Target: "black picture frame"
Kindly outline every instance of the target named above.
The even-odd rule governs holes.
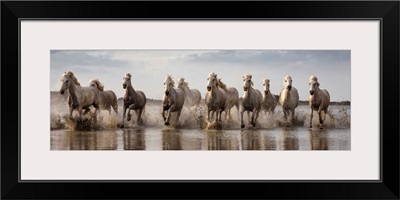
[[[195,2],[186,2],[182,1],[172,2],[163,1],[157,2],[118,1],[1,1],[1,94],[2,98],[1,133],[1,199],[119,199],[123,198],[136,199],[204,199],[208,198],[229,199],[251,199],[255,198],[268,199],[399,199],[399,23],[399,13],[400,3],[396,1],[258,1],[251,2],[229,1],[213,2],[209,1]],[[20,65],[19,54],[20,50],[19,33],[20,19],[67,19],[71,20],[92,19],[143,19],[147,20],[156,19],[167,20],[176,19],[180,20],[249,19],[259,20],[268,19],[333,19],[337,20],[360,19],[381,19],[381,83],[371,83],[366,80],[366,84],[380,84],[381,92],[380,102],[381,148],[381,181],[235,181],[173,181],[107,182],[85,181],[41,182],[19,182],[19,140],[18,136],[20,115],[20,83],[16,83],[15,76],[20,77],[19,70]]]

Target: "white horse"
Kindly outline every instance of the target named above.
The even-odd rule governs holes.
[[[252,87],[254,84],[251,79],[252,79],[252,75],[248,74],[244,74],[243,77],[244,87],[243,85],[244,93],[242,100],[242,108],[240,112],[241,116],[241,128],[245,127],[243,120],[243,114],[246,110],[248,116],[249,124],[256,126],[256,121],[257,121],[262,104],[262,95],[260,91]],[[252,115],[250,120],[249,113],[252,112]]]
[[[216,112],[216,117],[214,121],[215,122],[220,122],[221,124],[221,115],[224,110],[225,110],[226,106],[226,94],[224,90],[219,87],[218,82],[217,76],[218,75],[213,72],[208,75],[207,81],[208,79],[207,92],[205,98],[205,103],[207,107],[208,122],[211,122],[210,115],[211,111],[212,113],[212,117]]]
[[[237,112],[239,117],[239,93],[237,89],[233,87],[227,87],[221,80],[221,78],[219,78],[218,81],[218,86],[225,91],[226,95],[226,100],[225,113],[225,117],[227,120],[229,115],[229,119],[232,119],[231,113],[230,111],[233,106],[236,106]]]
[[[262,108],[265,112],[269,113],[269,116],[273,116],[271,115],[274,114],[274,111],[276,107],[277,101],[274,95],[271,93],[270,88],[270,80],[264,78],[263,81],[263,87],[264,91],[263,95]]]
[[[178,123],[179,119],[185,100],[184,92],[179,88],[174,88],[175,84],[171,76],[172,75],[167,75],[164,82],[164,93],[162,103],[162,113],[161,113],[165,123],[165,125],[169,126],[170,125],[169,120],[170,120],[171,112],[177,112],[177,121]],[[165,111],[168,111],[167,116],[165,116]]]
[[[322,126],[325,119],[329,104],[330,104],[330,96],[327,90],[319,88],[320,83],[319,85],[318,78],[315,76],[311,76],[309,79],[309,84],[310,88],[309,92],[310,92],[309,104],[310,108],[310,117],[309,128],[312,128],[312,126],[313,110],[317,111],[318,115],[319,115],[320,129],[324,128]]]
[[[137,116],[137,122],[139,125],[143,123],[142,115],[143,115],[145,109],[146,101],[147,103],[146,95],[141,91],[135,91],[135,90],[132,85],[131,80],[132,75],[130,73],[126,73],[124,77],[123,78],[123,83],[122,85],[125,90],[125,94],[123,98],[123,116],[121,124],[121,128],[123,126],[127,108],[128,110],[127,117],[127,121],[130,121],[131,117],[130,110],[134,110]]]
[[[117,115],[118,113],[118,104],[116,95],[112,90],[108,90],[104,91],[104,85],[97,79],[91,79],[89,83],[89,86],[97,88],[99,91],[99,106],[100,110],[106,110],[110,113],[108,114],[111,115],[111,109],[112,107],[114,111]]]
[[[178,81],[178,85],[177,87],[181,89],[184,93],[185,97],[185,105],[188,105],[189,107],[196,106],[196,107],[200,105],[201,99],[201,93],[196,89],[190,89],[188,85],[190,84],[187,81],[186,83],[184,78],[180,78]]]
[[[82,111],[85,110],[84,116],[89,110],[89,106],[94,106],[96,110],[95,111],[95,119],[99,108],[98,95],[99,97],[99,92],[97,88],[86,86],[88,87],[82,87],[75,76],[72,71],[68,71],[63,74],[60,81],[61,83],[60,93],[63,95],[67,90],[68,94],[67,102],[69,109],[69,117],[72,118],[72,114],[74,110],[78,111],[80,119],[82,119]]]
[[[283,78],[283,83],[284,87],[280,94],[279,98],[279,102],[282,107],[285,119],[286,121],[289,114],[289,112],[291,112],[292,118],[292,120],[294,120],[295,114],[295,110],[297,107],[299,103],[299,96],[298,92],[296,88],[292,86],[292,78],[288,75]]]

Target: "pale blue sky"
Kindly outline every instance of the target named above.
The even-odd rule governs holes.
[[[73,50],[51,50],[50,91],[58,91],[60,86],[60,78],[64,71],[73,71],[82,86],[87,85],[90,79],[98,78],[104,85],[106,90],[113,90],[118,97],[122,97],[125,91],[122,87],[122,79],[125,73],[131,73],[133,87],[137,90],[142,90],[149,99],[161,99],[164,87],[163,83],[166,75],[170,74],[176,80],[182,76],[189,83],[189,87],[198,89],[201,93],[203,99],[206,92],[207,77],[210,72],[215,72],[226,85],[237,88],[241,97],[243,94],[242,74],[253,74],[253,82],[256,89],[262,90],[262,79],[267,78],[271,80],[271,93],[278,95],[283,88],[282,79],[285,75],[290,75],[293,80],[293,85],[299,92],[300,100],[308,100],[309,96],[308,78],[312,75],[318,76],[321,88],[327,89],[330,93],[332,101],[338,101],[351,100],[351,79],[351,67],[351,50],[223,50],[219,51],[215,50],[210,51],[202,50],[125,50],[121,51]]]

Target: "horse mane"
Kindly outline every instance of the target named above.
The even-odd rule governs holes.
[[[91,79],[90,82],[94,82],[97,86],[97,87],[100,91],[104,91],[104,85],[97,79]]]
[[[226,83],[225,85],[221,80],[221,78],[218,78],[220,79],[216,79],[218,80],[217,85],[218,86],[224,90],[228,90],[227,89]]]
[[[64,72],[64,76],[68,76],[69,77],[73,80],[74,84],[79,85],[80,85],[80,84],[77,79],[73,73],[74,72],[69,71],[68,72]]]
[[[172,86],[175,87],[175,83],[171,75],[167,75],[167,79],[170,79]]]

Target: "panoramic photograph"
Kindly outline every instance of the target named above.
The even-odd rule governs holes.
[[[115,150],[119,151],[130,150],[158,151],[169,150],[205,151],[210,150],[247,150],[272,151],[299,150],[303,151],[318,150],[351,151],[351,50],[346,50],[50,50],[50,150]]]

